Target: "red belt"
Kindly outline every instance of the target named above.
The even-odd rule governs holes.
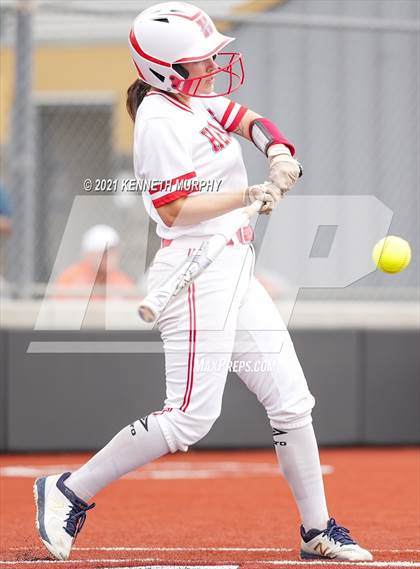
[[[253,229],[251,225],[249,225],[240,228],[236,233],[236,236],[239,242],[243,244],[251,243],[254,239],[254,233]],[[161,246],[162,248],[170,246],[173,240],[165,238],[161,240]],[[232,239],[227,242],[227,246],[231,246],[235,244],[235,243]]]

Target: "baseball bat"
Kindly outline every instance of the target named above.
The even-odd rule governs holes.
[[[259,211],[263,204],[261,200],[256,200],[250,205],[243,208],[239,219],[228,236],[221,234],[217,234],[202,242],[198,250],[195,254],[192,259],[188,259],[181,264],[164,283],[155,290],[150,292],[142,301],[139,306],[138,311],[141,318],[147,323],[151,323],[155,322],[172,299],[188,286],[217,258],[228,242],[235,234],[253,215]]]
[[[243,208],[238,222],[227,237],[222,234],[217,234],[202,242],[197,252],[192,259],[186,259],[159,288],[149,293],[140,304],[138,310],[140,316],[145,322],[150,323],[155,322],[172,299],[195,280],[217,257],[240,228],[256,213],[261,209],[263,202],[259,200],[255,200],[251,205]],[[301,164],[299,164],[299,178],[303,175],[303,171]]]

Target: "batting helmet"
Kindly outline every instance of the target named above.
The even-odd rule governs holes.
[[[238,89],[244,80],[242,56],[239,52],[221,52],[222,49],[235,39],[219,33],[210,17],[202,10],[191,4],[180,2],[165,2],[146,9],[137,16],[129,35],[129,48],[140,79],[151,86],[169,92],[198,97],[214,97],[228,94]],[[220,65],[210,73],[197,77],[191,78],[182,63],[201,61],[217,55],[226,56],[226,65]],[[228,81],[223,93],[213,93],[209,95],[200,95],[198,92],[201,81],[221,74]]]

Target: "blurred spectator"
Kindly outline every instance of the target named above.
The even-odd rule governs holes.
[[[12,215],[10,199],[8,194],[0,184],[0,283],[5,284],[4,275],[5,275],[6,253],[5,247],[6,241],[10,234],[12,229],[12,224],[11,215]]]
[[[85,289],[90,293],[92,285],[95,284],[90,299],[103,299],[107,296],[115,297],[122,296],[124,290],[133,290],[135,285],[132,279],[125,273],[119,269],[119,251],[120,239],[118,234],[112,227],[105,225],[97,225],[92,227],[83,235],[81,249],[82,257],[80,261],[64,270],[57,279],[55,284],[62,289],[66,289],[66,293],[62,298],[70,296],[67,293],[72,289]],[[75,290],[73,296],[81,296],[80,292]],[[100,287],[101,291],[96,291],[95,287]]]

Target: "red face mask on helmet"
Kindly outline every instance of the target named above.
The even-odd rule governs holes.
[[[206,74],[190,78],[188,73],[184,68],[185,79],[180,79],[175,76],[171,76],[172,85],[176,91],[185,95],[193,97],[212,97],[226,95],[235,91],[243,84],[244,78],[244,71],[242,57],[240,53],[234,52],[221,52],[217,54],[218,66],[216,69]],[[205,82],[216,78],[223,81],[223,86],[218,88],[219,93],[205,94],[200,94],[200,88]],[[221,58],[226,58],[226,61],[219,63]],[[178,71],[182,75],[182,68]]]
[[[239,88],[244,80],[244,71],[241,53],[221,52],[234,38],[220,34],[207,14],[193,5],[180,2],[168,2],[153,6],[140,13],[135,20],[129,36],[129,48],[140,79],[151,86],[170,93],[179,93],[194,97],[215,97],[231,93]],[[183,64],[205,60],[218,55],[217,68],[197,77],[191,77]],[[213,78],[224,82],[221,92],[215,93],[212,89],[210,94],[202,94],[203,86]]]

